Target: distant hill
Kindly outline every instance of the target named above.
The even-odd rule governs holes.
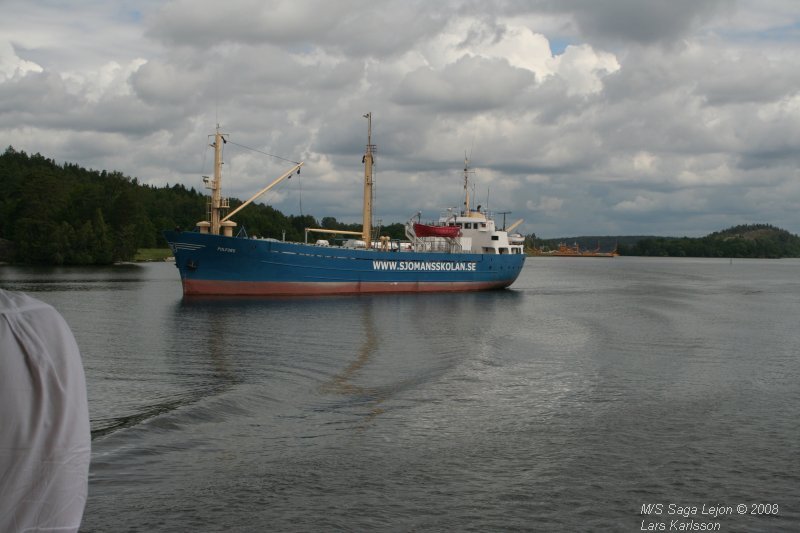
[[[710,234],[708,237],[714,239],[720,239],[724,241],[739,239],[743,239],[749,241],[755,241],[761,239],[777,238],[789,241],[793,237],[798,238],[787,231],[767,224],[754,224],[750,225],[741,225],[732,227],[728,229]]]
[[[766,224],[749,224],[736,226],[698,238],[654,238],[642,240],[628,249],[619,251],[629,255],[691,257],[769,258],[800,257],[800,237],[782,229]]]
[[[611,251],[616,246],[620,255],[641,256],[700,257],[769,258],[800,257],[800,237],[787,231],[768,224],[751,224],[736,226],[698,238],[681,237],[631,236],[587,236],[552,239],[537,239],[534,234],[526,237],[526,244],[529,248],[534,246],[545,249],[556,249],[559,243],[573,244],[577,243],[582,249],[593,250],[599,247],[601,251]]]

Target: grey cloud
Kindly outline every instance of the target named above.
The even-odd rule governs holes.
[[[573,20],[581,37],[596,43],[634,43],[642,45],[663,44],[669,45],[679,41],[706,23],[718,16],[730,13],[736,6],[734,0],[672,0],[668,2],[635,0],[607,0],[600,2],[592,0],[541,0],[532,2],[513,2],[516,9],[523,11],[553,13],[565,15]]]
[[[197,100],[200,90],[204,87],[200,85],[204,80],[200,80],[196,72],[187,71],[176,64],[169,64],[159,61],[150,61],[141,67],[131,76],[130,83],[137,96],[145,102],[152,104],[178,104],[185,103],[190,100]]]
[[[437,108],[442,110],[475,112],[501,107],[511,106],[520,94],[535,82],[535,77],[531,72],[510,66],[507,61],[470,57],[463,57],[440,71],[425,67],[409,73],[400,84],[393,97],[394,101],[402,105],[412,105]]]
[[[800,61],[793,57],[777,62],[763,54],[750,52],[734,58],[720,60],[704,61],[698,68],[696,93],[702,96],[709,105],[717,106],[750,102],[770,102],[795,94],[800,86]]]
[[[796,40],[779,43],[742,42],[726,35],[726,2],[547,1],[490,3],[459,1],[431,6],[420,2],[279,2],[268,5],[253,0],[217,6],[208,2],[175,2],[145,11],[149,32],[131,45],[101,49],[94,35],[73,49],[93,49],[89,57],[48,56],[47,48],[22,39],[17,50],[34,50],[45,71],[0,80],[0,142],[95,168],[117,169],[151,183],[179,182],[197,187],[209,161],[204,142],[218,121],[236,142],[288,158],[308,161],[301,178],[266,200],[288,213],[299,213],[300,183],[305,213],[356,221],[360,208],[361,157],[366,139],[364,112],[374,111],[373,142],[378,143],[376,203],[385,222],[400,221],[421,207],[429,217],[460,201],[463,152],[472,152],[478,196],[527,220],[522,229],[550,237],[599,230],[609,233],[702,233],[753,220],[759,213],[759,202],[773,202],[771,222],[797,232],[797,148],[800,142]],[[577,78],[562,77],[546,46],[528,49],[520,36],[542,13],[558,21],[573,43],[592,53],[575,54],[569,67],[594,75],[603,64],[595,53],[614,56],[621,68],[600,74],[590,91],[574,91]],[[285,164],[229,145],[226,149],[226,194],[244,198],[285,169]],[[105,85],[95,74],[112,61],[124,66]],[[146,63],[126,61],[133,49]],[[63,38],[81,39],[65,25]],[[532,65],[539,75],[515,65]],[[762,9],[745,1],[747,9]]]
[[[207,48],[226,42],[255,44],[268,43],[278,46],[292,46],[298,51],[319,47],[357,56],[382,56],[402,53],[412,47],[420,38],[438,31],[446,20],[446,9],[440,10],[426,2],[390,2],[378,6],[366,0],[347,0],[332,2],[317,0],[285,1],[266,3],[250,0],[237,0],[226,3],[222,11],[214,1],[180,0],[167,4],[153,21],[149,30],[150,35],[166,43]]]
[[[169,127],[181,115],[175,110],[157,110],[129,96],[109,96],[96,102],[88,101],[80,95],[71,94],[61,78],[53,73],[30,73],[19,79],[0,84],[0,115],[6,123],[24,126],[62,130],[89,131],[143,135],[159,129]]]
[[[0,114],[6,116],[7,123],[12,124],[27,117],[31,120],[40,114],[57,114],[80,105],[79,98],[69,94],[61,77],[56,74],[45,71],[43,72],[31,72],[24,76],[8,80],[0,85]]]
[[[628,40],[642,44],[663,43],[670,43],[684,37],[703,23],[720,13],[730,10],[733,4],[730,0],[708,0],[700,2],[693,0],[672,0],[668,2],[644,2],[640,0],[617,0],[609,2],[594,2],[590,0],[579,0],[565,3],[574,8],[577,24],[589,37],[598,37],[605,40]]]

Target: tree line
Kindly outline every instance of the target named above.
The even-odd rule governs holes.
[[[576,237],[553,239],[538,239],[534,233],[526,237],[526,246],[530,248],[556,249],[559,243],[578,244],[582,250],[592,250],[599,248],[603,251],[617,250],[620,255],[667,257],[750,258],[771,258],[800,257],[800,237],[787,231],[768,224],[750,224],[736,226],[698,238],[683,237],[630,236]]]
[[[620,254],[625,255],[651,256],[692,257],[757,258],[771,258],[800,257],[800,237],[787,231],[768,224],[751,224],[735,226],[719,232],[715,232],[703,237],[695,238],[684,237],[678,238],[653,237],[640,240],[632,246],[620,246]]]
[[[139,248],[167,247],[161,231],[176,228],[192,229],[207,211],[207,195],[179,184],[156,187],[144,184],[117,171],[96,171],[69,163],[60,164],[37,153],[32,155],[8,147],[0,157],[0,180],[4,193],[0,197],[0,261],[61,265],[107,264],[131,260]],[[561,240],[570,243],[579,241],[583,249],[600,247],[611,250],[612,241],[621,255],[698,257],[800,257],[800,238],[784,230],[765,224],[735,227],[700,238],[640,237],[582,237],[544,241],[532,234],[526,237],[526,246],[556,245]],[[249,235],[303,242],[306,227],[314,227],[361,232],[361,225],[343,223],[330,216],[319,221],[310,215],[286,215],[267,205],[253,203],[236,215],[239,228],[245,228]],[[381,228],[379,234],[398,239],[405,239],[404,224],[395,223]],[[231,199],[231,209],[241,205],[241,200]]]
[[[0,261],[36,264],[65,265],[107,264],[131,260],[139,248],[167,247],[161,231],[176,228],[190,229],[207,214],[207,195],[179,184],[156,187],[144,184],[117,171],[110,172],[87,169],[72,163],[60,164],[39,154],[30,155],[10,147],[0,157],[0,179],[4,192],[0,197]],[[249,235],[303,242],[306,227],[360,231],[360,225],[339,223],[334,217],[323,218],[321,225],[312,215],[288,216],[269,206],[255,203],[243,209],[235,218],[240,228],[245,228]],[[403,224],[394,224],[381,230],[381,234],[398,238],[402,236]],[[241,200],[231,199],[231,209],[241,205]]]

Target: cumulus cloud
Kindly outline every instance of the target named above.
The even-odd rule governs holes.
[[[66,71],[61,74],[68,91],[74,94],[82,95],[88,102],[96,102],[104,98],[115,96],[126,96],[131,94],[130,78],[147,62],[143,59],[138,58],[122,66],[117,61],[112,61],[101,66],[97,69],[86,71]]]
[[[17,55],[16,51],[10,42],[0,42],[0,80],[5,80],[20,76],[23,76],[30,72],[42,72],[42,67],[34,62],[22,59]]]
[[[637,0],[479,3],[469,0],[370,3],[365,0],[263,2],[235,0],[221,8],[208,0],[143,1],[134,6],[89,0],[69,7],[11,0],[0,26],[0,143],[97,168],[117,169],[148,183],[200,186],[200,175],[210,172],[206,138],[219,123],[237,144],[306,163],[302,176],[265,200],[289,213],[303,212],[355,221],[360,217],[361,154],[366,140],[365,111],[374,112],[373,141],[378,144],[376,214],[386,222],[403,220],[422,207],[430,217],[461,202],[464,153],[475,165],[475,196],[483,203],[527,218],[520,230],[553,237],[584,233],[708,233],[724,226],[759,220],[800,231],[797,208],[800,119],[798,36],[785,30],[798,24],[796,9],[786,0],[641,2]],[[286,162],[229,144],[226,149],[226,193],[243,198],[286,169]],[[771,202],[770,217],[758,216],[765,201]]]
[[[586,44],[577,46],[568,46],[563,54],[554,58],[552,62],[554,73],[565,80],[568,90],[568,94],[585,94],[601,92],[604,87],[603,78],[621,68],[614,54],[606,52],[598,52]]]

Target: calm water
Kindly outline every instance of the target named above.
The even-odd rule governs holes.
[[[54,305],[71,325],[84,355],[94,436],[89,498],[82,531],[575,531],[598,530],[637,531],[651,523],[670,525],[669,504],[697,507],[685,520],[718,521],[722,531],[800,530],[800,261],[531,258],[512,290],[480,294],[376,296],[259,300],[183,300],[173,264],[128,265],[105,269],[22,269],[0,266],[0,287],[28,292]],[[702,516],[701,505],[777,504],[778,515]],[[642,515],[643,504],[663,504],[662,515]]]

